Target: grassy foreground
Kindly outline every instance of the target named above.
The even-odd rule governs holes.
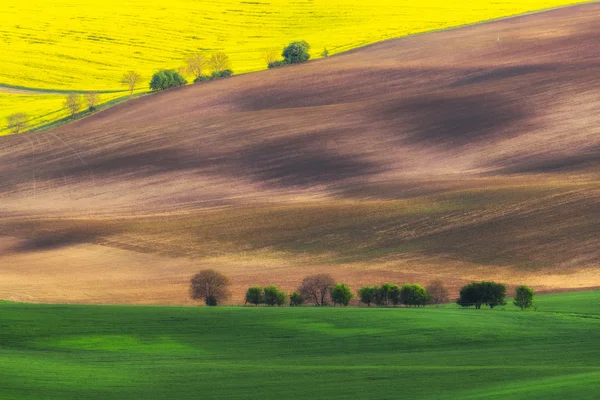
[[[596,399],[600,394],[600,319],[598,315],[599,291],[586,293],[539,296],[537,312],[519,312],[511,305],[502,310],[464,310],[451,307],[438,309],[296,308],[190,308],[0,304],[0,397],[14,399],[86,399],[307,398],[507,399],[560,398]]]

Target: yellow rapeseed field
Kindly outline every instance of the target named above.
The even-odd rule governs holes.
[[[311,44],[314,58],[326,48],[332,54],[385,39],[455,26],[537,10],[581,2],[581,0],[446,0],[235,0],[172,0],[167,2],[154,0],[2,0],[0,10],[0,43],[3,49],[0,64],[0,84],[46,89],[77,90],[122,90],[119,81],[124,71],[135,70],[143,76],[145,87],[153,71],[162,68],[178,68],[187,54],[199,51],[226,51],[237,74],[266,68],[260,54],[270,50],[279,50],[292,40],[306,40]],[[59,101],[59,97],[37,97],[29,95],[10,95],[15,109],[25,109],[37,117],[41,113],[49,115]],[[3,107],[10,100],[5,93],[0,100]],[[0,119],[6,115],[6,111],[0,111]]]

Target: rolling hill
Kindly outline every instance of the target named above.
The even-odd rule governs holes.
[[[470,279],[499,279],[511,285],[525,283],[546,291],[600,286],[600,113],[599,4],[589,4],[481,25],[388,41],[300,66],[250,74],[212,83],[195,85],[140,98],[51,131],[0,138],[0,263],[0,297],[19,300],[100,303],[187,303],[187,281],[194,271],[209,266],[223,271],[234,280],[234,302],[240,301],[246,285],[273,283],[292,290],[306,273],[326,271],[354,286],[391,280],[423,282],[440,276],[454,289]]]
[[[357,0],[285,0],[255,1],[221,0],[217,2],[192,0],[173,0],[167,4],[154,0],[106,0],[100,3],[88,0],[4,0],[0,13],[0,43],[4,51],[0,63],[0,135],[11,134],[5,123],[6,117],[16,112],[28,113],[30,129],[49,129],[67,115],[62,106],[65,91],[110,91],[102,96],[101,103],[124,95],[120,82],[125,71],[135,70],[144,77],[140,90],[147,93],[150,77],[156,70],[166,68],[179,69],[190,54],[200,51],[207,53],[223,51],[229,54],[236,74],[266,69],[263,53],[268,52],[280,53],[283,46],[293,40],[306,39],[313,45],[312,58],[320,56],[325,48],[333,54],[382,40],[413,34],[578,3],[582,0],[480,0],[475,7],[471,1],[463,0],[450,4],[437,0],[427,0],[416,3],[411,0],[379,0],[366,2]]]

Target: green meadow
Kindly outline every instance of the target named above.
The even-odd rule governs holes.
[[[453,306],[437,308],[355,308],[181,307],[46,305],[11,303],[0,303],[0,399],[283,399],[287,398],[326,399],[600,399],[600,291],[541,296],[537,297],[537,311],[521,311],[511,305],[492,310],[461,309]]]

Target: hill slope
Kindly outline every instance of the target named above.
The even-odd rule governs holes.
[[[424,281],[440,275],[454,287],[469,279],[492,278],[514,283],[526,282],[546,290],[600,286],[600,186],[598,177],[600,154],[600,70],[598,27],[600,5],[592,4],[467,28],[385,42],[325,60],[175,90],[135,100],[50,132],[0,138],[0,227],[7,238],[2,240],[2,263],[20,267],[4,274],[0,295],[17,298],[95,302],[186,302],[185,283],[192,271],[206,264],[223,270],[234,278],[237,302],[245,284],[273,282],[292,289],[306,272],[325,270],[354,285],[390,279]],[[137,298],[109,292],[113,278],[118,287],[136,287]],[[43,265],[46,272],[34,286],[28,279]]]

